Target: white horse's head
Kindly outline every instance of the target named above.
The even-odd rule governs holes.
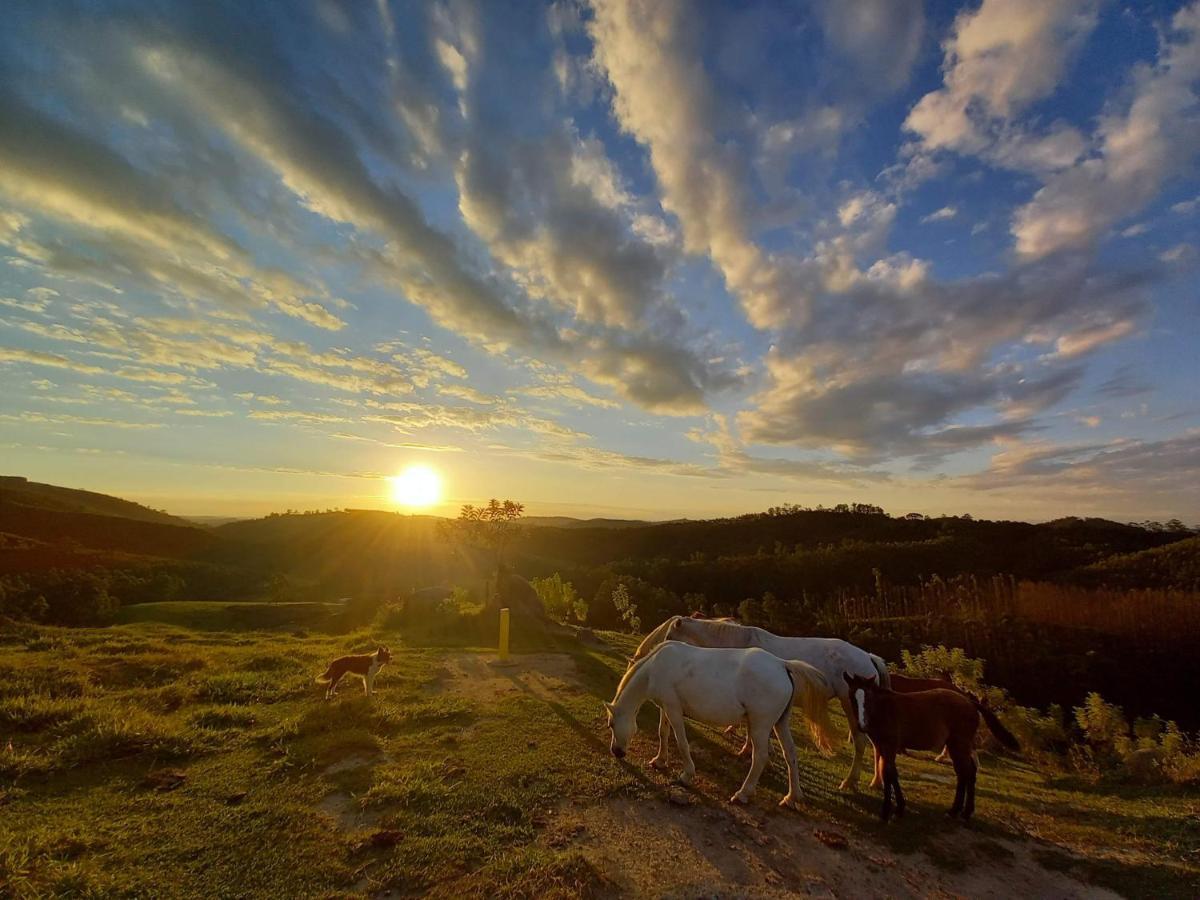
[[[614,757],[620,759],[625,756],[630,742],[637,729],[636,715],[628,712],[623,712],[613,703],[606,702],[607,724],[611,732],[610,750]]]

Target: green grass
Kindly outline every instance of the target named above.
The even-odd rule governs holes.
[[[310,602],[275,603],[263,602],[187,601],[165,601],[135,604],[122,607],[117,614],[117,624],[158,623],[205,631],[238,631],[248,629],[281,628],[326,628],[342,611],[342,604]]]
[[[543,647],[571,654],[579,676],[553,695],[520,689],[487,699],[445,691],[449,651],[461,657],[464,648],[406,646],[400,634],[366,630],[343,636],[200,630],[144,622],[105,629],[44,629],[0,650],[0,895],[113,896],[170,896],[338,897],[386,889],[429,895],[583,896],[611,890],[586,857],[571,849],[554,850],[538,839],[564,804],[595,805],[614,798],[661,799],[665,781],[647,771],[655,713],[647,706],[629,761],[618,763],[608,753],[599,700],[610,698],[631,640],[614,636],[615,648],[590,649],[542,637]],[[1137,896],[1194,896],[1200,889],[1198,794],[1178,789],[1105,789],[1051,778],[1023,764],[985,758],[971,840],[979,856],[1001,866],[1011,853],[1002,841],[1029,840],[1042,863]],[[900,763],[911,812],[900,827],[877,823],[878,794],[837,792],[849,758],[844,748],[830,761],[801,749],[806,815],[899,853],[925,852],[932,865],[952,870],[961,863],[943,845],[961,826],[942,817],[953,788],[919,776],[945,777],[946,768],[913,758]],[[353,683],[328,705],[312,679],[332,656],[369,649],[382,640],[394,650],[370,703]],[[709,728],[692,727],[706,790],[699,809],[719,808],[745,775],[727,740]],[[777,755],[763,781],[764,807],[785,788]]]

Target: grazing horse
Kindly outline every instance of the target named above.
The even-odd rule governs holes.
[[[844,673],[843,679],[850,693],[853,713],[861,729],[870,737],[877,751],[877,770],[885,788],[881,817],[886,822],[891,818],[894,791],[897,817],[902,816],[906,805],[896,766],[896,754],[911,749],[934,750],[944,746],[949,753],[956,775],[955,801],[947,814],[969,820],[975,808],[975,788],[978,765],[975,749],[975,739],[981,716],[997,739],[1012,751],[1020,750],[1018,742],[984,703],[968,693],[941,689],[904,694],[877,685],[874,680]]]
[[[862,758],[868,742],[850,713],[849,696],[841,676],[845,672],[866,677],[877,677],[884,686],[890,683],[886,664],[881,658],[843,640],[830,638],[782,637],[760,628],[742,625],[730,619],[709,619],[679,616],[673,616],[662,623],[641,642],[631,660],[631,665],[665,640],[677,640],[703,647],[759,647],[781,658],[806,662],[821,672],[829,686],[826,702],[836,698],[841,704],[850,724],[850,737],[854,744],[854,757],[849,773],[841,785],[842,789],[857,789]]]
[[[614,756],[622,759],[636,730],[638,709],[648,700],[660,707],[659,750],[650,764],[658,768],[666,765],[669,736],[667,722],[674,733],[684,766],[679,780],[688,785],[696,774],[684,723],[685,716],[720,727],[748,718],[753,753],[750,769],[743,784],[730,801],[748,804],[767,761],[772,730],[781,744],[789,774],[789,789],[780,806],[798,807],[800,789],[797,762],[790,726],[790,712],[794,701],[806,717],[815,743],[826,753],[831,752],[827,702],[828,686],[822,674],[804,662],[783,660],[761,649],[706,649],[672,641],[663,643],[627,669],[618,686],[613,702],[605,704],[611,736],[610,749]]]

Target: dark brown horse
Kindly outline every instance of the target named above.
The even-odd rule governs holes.
[[[945,746],[949,754],[957,777],[955,799],[948,815],[969,819],[975,808],[975,786],[978,766],[975,754],[975,739],[981,716],[997,739],[1010,750],[1019,750],[1019,743],[984,703],[968,693],[942,688],[905,694],[879,687],[875,680],[843,674],[849,688],[851,706],[860,728],[873,741],[877,754],[877,777],[883,782],[884,797],[881,815],[885,822],[891,818],[894,794],[896,815],[902,817],[906,805],[896,766],[896,754],[909,750],[937,750]]]
[[[960,692],[962,691],[955,685],[949,672],[944,670],[938,677],[930,678],[909,676],[897,673],[890,673],[890,686],[892,690],[901,693],[911,693],[939,689],[945,689]]]

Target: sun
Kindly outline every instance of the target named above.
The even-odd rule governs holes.
[[[391,498],[398,505],[414,508],[427,508],[437,503],[441,499],[442,481],[438,472],[428,466],[416,465],[407,468],[399,474],[389,478]]]

